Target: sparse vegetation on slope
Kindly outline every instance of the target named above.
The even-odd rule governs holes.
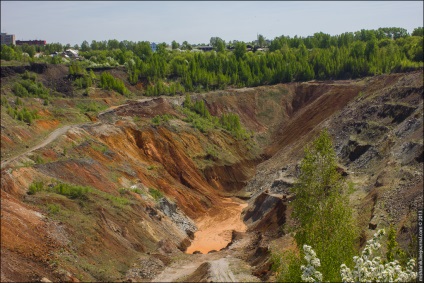
[[[153,53],[148,43],[95,42],[81,46],[80,61],[60,58],[22,58],[23,66],[2,66],[1,102],[2,114],[2,281],[37,281],[44,277],[54,281],[151,281],[169,266],[186,267],[178,265],[180,258],[200,264],[178,278],[219,278],[232,273],[239,279],[231,263],[256,280],[301,280],[302,243],[312,246],[321,260],[324,280],[340,280],[338,263],[344,262],[349,265],[353,255],[377,229],[393,223],[395,228],[381,252],[405,264],[405,258],[414,257],[414,238],[416,210],[422,203],[422,71],[377,76],[353,81],[335,80],[422,68],[420,32],[408,36],[401,30],[389,29],[331,36],[319,33],[309,38],[277,37],[267,51],[248,52],[246,44],[239,42],[233,51],[225,50],[220,39],[214,38],[216,52],[169,51],[162,45]],[[184,255],[202,218],[206,231],[218,231],[207,220],[214,216],[218,223],[231,202],[236,207],[235,222],[222,225],[223,250],[202,249],[206,254]],[[304,162],[298,165],[302,149],[324,127],[328,127],[329,135],[313,145],[324,151],[310,149]],[[282,243],[283,256],[275,256],[277,276],[270,269],[270,244],[274,241]],[[249,229],[245,232],[232,232],[228,228],[241,221],[238,214],[245,205],[243,221]],[[2,56],[18,60],[22,47],[2,48]],[[351,214],[358,216],[358,231],[352,223]],[[336,152],[330,152],[329,134],[334,142]],[[218,277],[212,273],[231,262]],[[47,52],[64,46],[41,47]],[[224,199],[236,196],[248,202]],[[44,60],[55,64],[36,64]],[[53,131],[54,137],[43,138]],[[302,82],[313,79],[330,80]]]

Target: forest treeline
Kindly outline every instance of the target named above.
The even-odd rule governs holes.
[[[229,87],[250,87],[297,81],[351,79],[393,72],[409,71],[423,67],[423,27],[418,27],[410,35],[404,28],[382,28],[375,30],[364,30],[332,36],[321,32],[308,37],[298,37],[280,36],[269,42],[262,39],[252,43],[255,47],[248,51],[248,43],[237,41],[226,43],[222,39],[215,37],[211,38],[211,44],[215,50],[210,52],[197,51],[185,41],[182,45],[172,41],[172,49],[164,43],[158,44],[155,53],[151,48],[150,43],[146,41],[138,42],[116,40],[84,42],[79,46],[75,46],[84,60],[79,62],[83,67],[124,65],[128,73],[128,81],[132,84],[143,83],[144,94],[149,96],[181,94],[185,92],[214,90]],[[43,47],[23,46],[2,46],[1,55],[2,60],[19,60],[23,51],[31,57],[38,51],[42,51],[46,54],[68,48],[59,44],[48,44]],[[45,56],[53,63],[60,63],[57,58]]]

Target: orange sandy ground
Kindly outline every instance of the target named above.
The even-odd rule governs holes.
[[[186,253],[191,254],[196,251],[200,251],[201,253],[205,254],[213,250],[217,251],[227,246],[227,245],[231,240],[233,230],[240,232],[246,231],[246,227],[241,218],[241,212],[247,205],[247,203],[239,203],[229,199],[224,199],[224,207],[215,207],[197,221],[198,230],[194,235],[194,239],[191,245],[187,249]]]

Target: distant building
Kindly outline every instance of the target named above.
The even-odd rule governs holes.
[[[15,42],[15,35],[13,34],[1,33],[1,44],[9,45],[13,45],[17,44]]]
[[[156,52],[157,46],[157,44],[153,42],[153,43],[150,44],[150,46],[153,52]]]
[[[207,52],[205,51],[211,51],[213,50],[213,46],[198,46],[197,49]]]
[[[23,44],[32,45],[42,46],[46,45],[46,40],[28,40],[24,41],[20,40],[16,40],[16,45],[25,45]]]
[[[64,55],[66,55],[67,57],[74,58],[78,58],[79,56],[78,51],[73,49],[67,49],[64,53],[63,51]]]

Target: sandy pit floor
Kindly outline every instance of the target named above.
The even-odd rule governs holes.
[[[247,205],[247,203],[240,203],[228,198],[225,198],[222,206],[211,208],[206,215],[197,220],[196,223],[198,227],[198,231],[194,235],[194,239],[192,243],[187,249],[186,253],[191,254],[196,251],[200,251],[201,253],[205,254],[213,250],[219,251],[221,249],[227,246],[227,244],[231,242],[232,232],[234,230],[240,232],[246,231],[246,227],[241,218],[241,212]]]

